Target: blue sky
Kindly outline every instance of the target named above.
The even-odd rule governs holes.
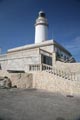
[[[41,9],[42,10],[46,13],[46,16],[48,20],[49,26],[49,31],[48,38],[51,39],[53,38],[67,49],[69,50],[76,59],[78,61],[80,61],[80,0],[0,0],[0,48],[2,49],[2,53],[6,53],[7,50],[11,48],[28,44],[34,43],[35,30],[34,26],[35,22],[36,17],[37,19],[38,13]]]

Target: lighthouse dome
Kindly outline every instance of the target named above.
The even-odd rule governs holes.
[[[35,25],[43,24],[47,26],[48,26],[48,24],[45,13],[44,11],[40,11],[39,14],[38,19],[37,17]]]
[[[40,11],[39,13],[39,17],[45,17],[45,15],[44,11]]]

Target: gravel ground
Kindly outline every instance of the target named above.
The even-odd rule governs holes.
[[[75,97],[77,96],[71,97],[67,97],[62,95],[58,93],[52,93],[40,90],[31,90],[23,89],[25,90],[19,89],[0,89],[0,120],[80,120],[80,97]]]

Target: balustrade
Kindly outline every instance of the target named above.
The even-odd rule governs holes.
[[[36,65],[29,65],[29,71],[40,71],[40,65],[38,64],[34,64]]]
[[[44,64],[31,64],[33,65],[29,65],[29,71],[45,71],[52,74],[56,75],[65,79],[72,80],[77,80],[76,74],[74,73],[69,73],[65,72],[62,70],[55,68],[52,67],[52,66]]]

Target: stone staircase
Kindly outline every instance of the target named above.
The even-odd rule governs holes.
[[[64,77],[66,76],[61,76],[63,75],[59,76],[61,75],[57,73],[55,75],[54,71],[52,74],[52,71],[48,70],[50,71],[46,70],[41,70],[43,71],[39,71],[35,72],[34,70],[33,75],[33,88],[40,89],[41,89],[55,93],[60,93],[64,95],[80,95],[80,81],[77,80],[73,78],[69,78],[71,79]]]
[[[73,72],[67,72],[61,69],[57,69],[56,67],[53,67],[49,65],[43,64],[40,65],[40,64],[35,65],[37,64],[33,65],[29,65],[30,70],[29,68],[30,72],[44,71],[59,77],[62,78],[73,81],[75,81],[79,80],[78,75],[77,77],[77,73]]]

